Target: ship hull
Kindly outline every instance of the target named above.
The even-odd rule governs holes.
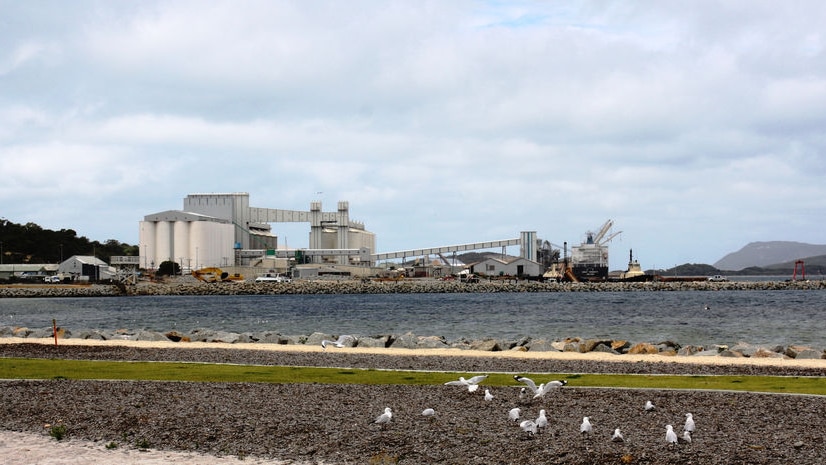
[[[574,275],[580,281],[606,281],[608,277],[608,267],[596,264],[576,264],[572,266],[572,271]]]

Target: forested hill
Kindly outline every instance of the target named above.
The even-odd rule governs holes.
[[[62,229],[58,231],[44,229],[35,223],[17,224],[0,217],[0,246],[3,264],[29,264],[58,263],[74,255],[93,255],[108,263],[111,256],[131,255],[136,257],[139,253],[138,246],[126,244],[113,239],[108,240],[102,243],[80,236],[72,229]]]

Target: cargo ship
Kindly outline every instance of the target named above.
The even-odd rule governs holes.
[[[572,272],[579,282],[583,282],[606,281],[608,278],[609,266],[608,242],[622,232],[620,231],[608,235],[609,230],[613,225],[613,221],[609,219],[596,233],[590,231],[586,232],[585,240],[578,246],[572,247],[571,265],[570,265]]]

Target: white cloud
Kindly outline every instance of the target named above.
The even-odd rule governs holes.
[[[224,2],[52,3],[48,9],[12,3],[0,39],[0,165],[7,181],[0,190],[4,218],[75,229],[92,238],[136,241],[138,221],[146,214],[177,207],[190,192],[246,191],[256,206],[303,209],[316,197],[333,209],[337,200],[350,200],[351,215],[379,234],[379,249],[390,250],[515,237],[526,228],[557,244],[574,242],[612,217],[622,234],[616,241],[612,267],[624,267],[625,248],[633,247],[644,264],[710,263],[753,240],[795,240],[824,243],[817,219],[824,217],[823,195],[826,64],[821,19],[826,7],[815,1],[784,5],[773,2],[630,3],[584,2],[573,5],[527,2]],[[57,208],[53,192],[70,193],[72,205],[91,205],[95,208]],[[291,244],[307,234],[290,232]]]

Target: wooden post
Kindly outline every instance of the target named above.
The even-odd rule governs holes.
[[[58,345],[58,337],[56,325],[56,319],[53,319],[53,333],[55,345],[56,348]]]

